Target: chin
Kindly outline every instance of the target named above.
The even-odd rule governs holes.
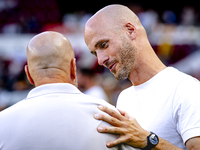
[[[130,72],[129,72],[126,70],[123,70],[119,71],[115,74],[114,75],[116,79],[122,81],[120,80],[125,80],[129,78]]]
[[[125,80],[128,78],[128,75],[124,75],[120,74],[121,75],[115,75],[115,78],[120,81]]]

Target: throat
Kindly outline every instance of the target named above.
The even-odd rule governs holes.
[[[146,68],[141,67],[137,69],[133,70],[132,71],[129,76],[129,79],[134,86],[137,86],[142,84],[148,81],[149,80],[161,71],[165,69],[166,67],[167,66],[163,65],[158,68],[144,69]]]

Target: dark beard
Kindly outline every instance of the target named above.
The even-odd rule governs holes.
[[[119,56],[119,67],[118,71],[115,75],[115,78],[118,80],[124,80],[128,78],[130,74],[130,73],[135,61],[135,58],[136,48],[131,45],[131,44],[127,42],[125,38],[122,37],[122,39],[123,43],[121,49],[120,47]]]

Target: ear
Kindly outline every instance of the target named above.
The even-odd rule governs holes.
[[[130,40],[134,40],[136,37],[136,29],[134,25],[130,23],[127,23],[125,26],[128,36],[132,39]]]
[[[76,78],[76,60],[74,57],[71,62],[71,65],[70,68],[71,66],[70,71],[71,80],[74,81]]]
[[[30,83],[34,85],[34,81],[33,80],[28,69],[28,65],[25,65],[25,72],[28,79]]]

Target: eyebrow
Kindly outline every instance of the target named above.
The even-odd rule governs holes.
[[[101,39],[103,40],[99,40],[95,45],[95,48],[99,47],[99,43],[100,44],[104,42],[109,41],[108,39]]]

